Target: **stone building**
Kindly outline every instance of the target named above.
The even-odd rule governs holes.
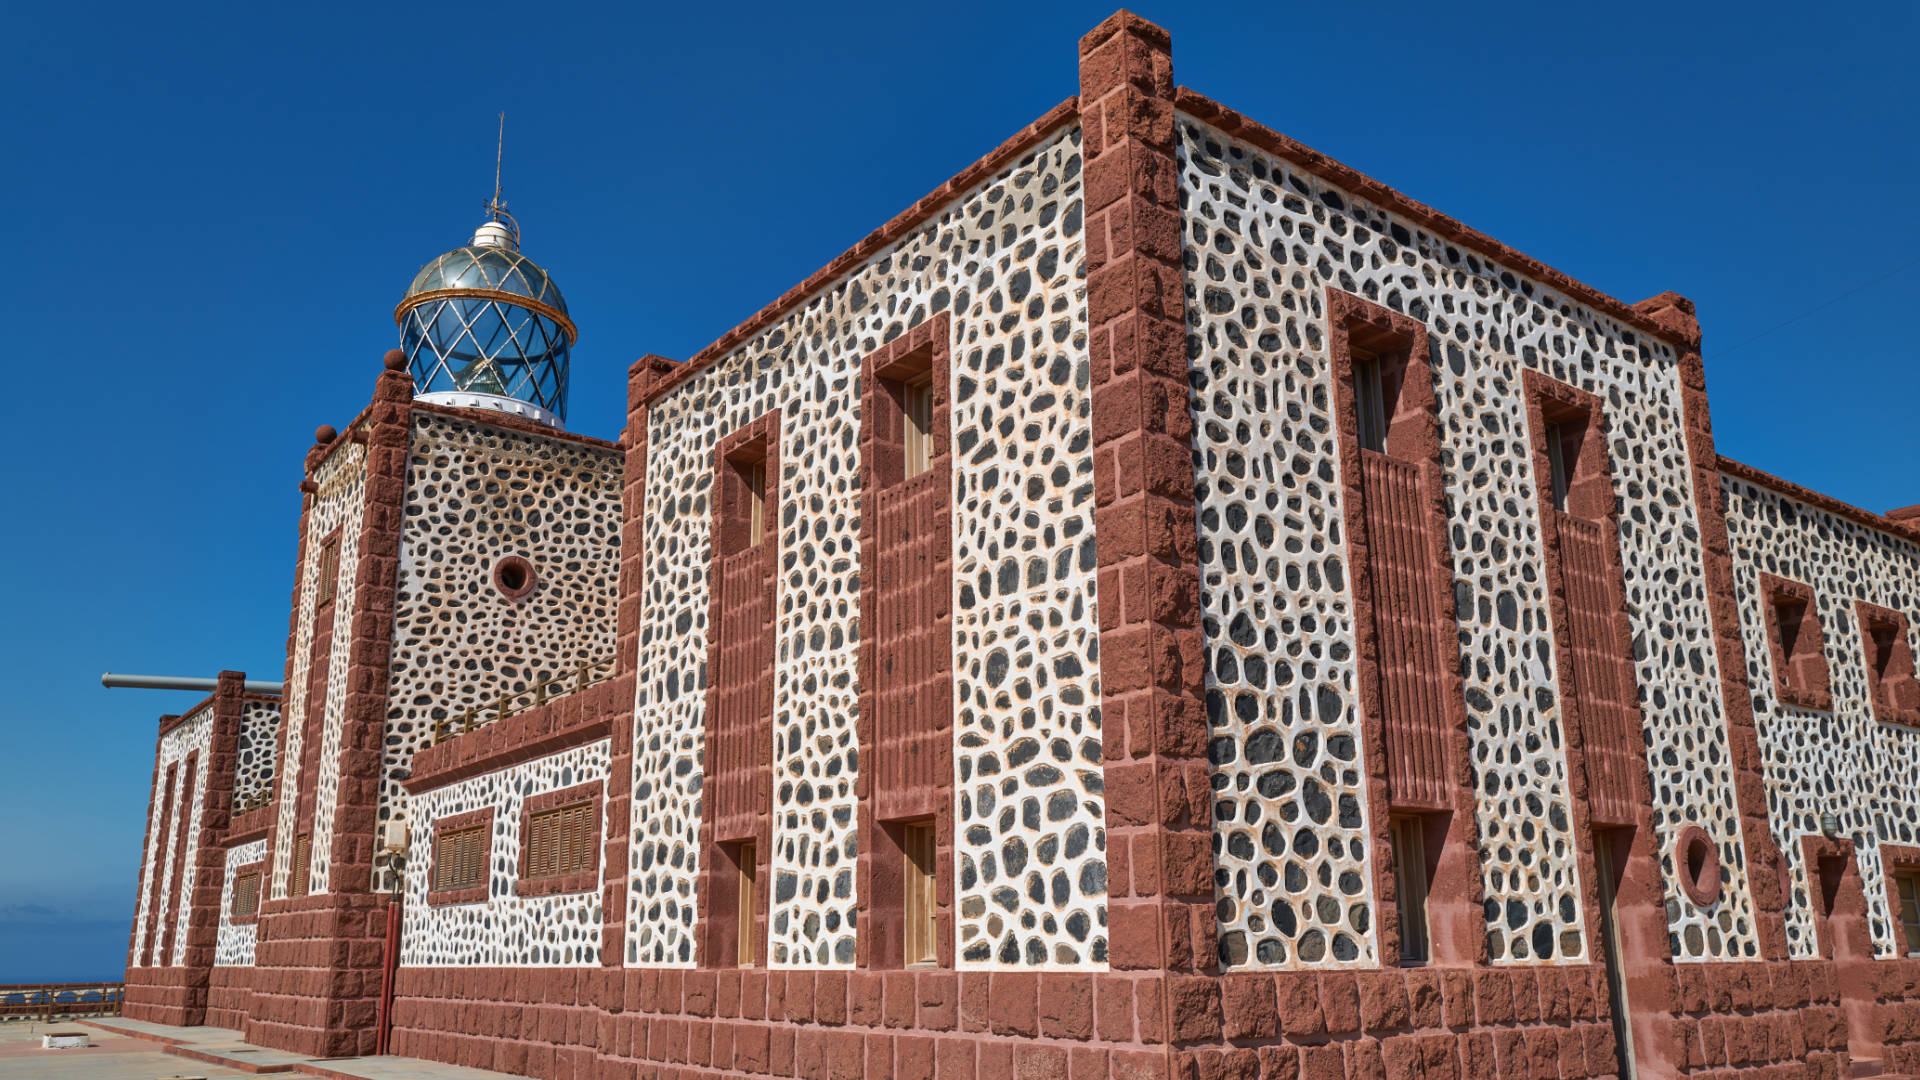
[[[501,214],[416,279],[368,409],[307,454],[283,701],[249,697],[231,672],[208,702],[162,724],[128,975],[130,1016],[241,1028],[250,1041],[320,1056],[388,1051],[540,1077],[1667,1077],[1743,1070],[1820,1078],[1920,1072],[1920,698],[1910,624],[1920,613],[1920,511],[1870,514],[1716,455],[1696,319],[1684,296],[1619,302],[1175,82],[1167,32],[1123,11],[1080,41],[1079,92],[686,362],[646,355],[630,369],[628,424],[615,443],[564,432],[571,320]]]

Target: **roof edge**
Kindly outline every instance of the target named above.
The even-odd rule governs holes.
[[[1861,508],[1737,461],[1720,454],[1717,465],[1722,473],[1790,497],[1847,520],[1887,533],[1920,545],[1920,522],[1898,519]]]
[[[1175,90],[1175,108],[1318,176],[1353,194],[1406,217],[1434,234],[1537,280],[1648,335],[1678,346],[1682,352],[1700,350],[1697,322],[1690,333],[1670,319],[1656,319],[1651,312],[1594,288],[1354,169],[1183,85]],[[1653,304],[1660,296],[1640,303]]]
[[[797,306],[827,284],[888,247],[933,216],[968,189],[994,173],[1062,127],[1079,119],[1079,97],[1071,96],[868,235],[668,373],[654,378],[640,403],[654,402],[707,366],[728,355],[742,343]]]

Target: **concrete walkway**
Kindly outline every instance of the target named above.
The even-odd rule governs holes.
[[[210,1026],[176,1027],[122,1018],[112,1018],[87,1022],[103,1030],[163,1044],[167,1053],[205,1064],[216,1065],[247,1074],[285,1073],[293,1071],[295,1066],[308,1060],[306,1056],[252,1046],[245,1042],[242,1032]]]
[[[220,1080],[248,1075],[235,1070],[192,1062],[167,1054],[164,1047],[152,1041],[90,1029],[81,1021],[62,1021],[51,1024],[15,1021],[0,1024],[0,1080],[150,1080],[184,1076]],[[88,1031],[94,1044],[87,1049],[42,1050],[41,1035],[48,1031]]]
[[[60,1029],[94,1028],[97,1043],[118,1045],[128,1067],[120,1071],[104,1071],[97,1063],[111,1060],[92,1051],[37,1051],[36,1067],[65,1064],[60,1054],[91,1055],[74,1061],[77,1071],[7,1071],[14,1060],[6,1055],[4,1042],[0,1042],[0,1080],[33,1077],[115,1080],[142,1080],[178,1076],[215,1078],[267,1074],[287,1076],[296,1074],[338,1080],[520,1080],[507,1074],[396,1056],[317,1059],[247,1044],[241,1032],[215,1027],[177,1027],[122,1018],[107,1018],[53,1026]],[[32,1045],[37,1047],[39,1036],[35,1033]],[[156,1072],[155,1061],[164,1063]]]

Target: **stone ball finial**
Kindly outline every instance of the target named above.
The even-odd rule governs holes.
[[[337,432],[334,426],[323,424],[315,429],[314,437],[316,444],[323,445],[329,444],[337,438]]]
[[[406,369],[408,363],[406,355],[401,349],[390,349],[385,354],[383,361],[385,369],[389,371],[401,371]]]

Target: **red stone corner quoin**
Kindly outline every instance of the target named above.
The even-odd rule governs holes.
[[[282,698],[268,702],[224,671],[213,696],[160,724],[126,986],[129,1018],[235,1028],[252,1044],[323,1058],[391,1053],[547,1080],[756,1077],[820,1080],[1399,1080],[1617,1077],[1796,1080],[1920,1076],[1920,853],[1898,791],[1855,802],[1920,711],[1911,637],[1920,598],[1920,508],[1873,515],[1716,454],[1695,308],[1675,292],[1627,305],[1175,82],[1169,32],[1121,10],[1078,41],[1078,91],[683,363],[647,354],[628,370],[628,423],[614,444],[501,411],[418,398],[406,353],[390,351],[360,416],[318,429],[306,459]],[[1679,371],[1674,399],[1624,401],[1586,373],[1605,364]],[[479,828],[484,872],[442,888],[454,833]],[[535,817],[585,803],[554,842],[568,857],[532,866]],[[1779,735],[1828,725],[1847,759],[1816,765]],[[1310,932],[1362,941],[1359,957],[1309,951]],[[1465,394],[1484,418],[1470,440],[1445,422]],[[258,913],[233,910],[233,881],[260,873]],[[1541,654],[1492,658],[1483,642],[1511,633]],[[1484,326],[1489,291],[1515,316],[1501,335]],[[1094,925],[1062,929],[1089,895]]]

